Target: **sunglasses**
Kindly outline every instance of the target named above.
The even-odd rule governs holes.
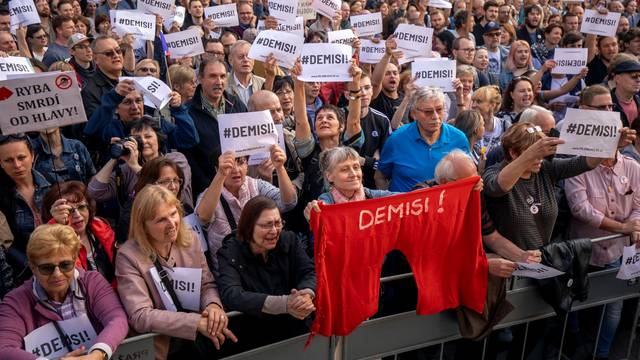
[[[123,53],[123,49],[119,48],[115,49],[113,49],[101,52],[96,52],[96,54],[105,56],[112,57],[115,55],[122,55]]]
[[[137,69],[139,70],[137,71],[145,72],[157,73],[157,69],[154,67],[141,67]]]
[[[0,134],[0,144],[8,143],[8,142],[24,140],[28,139],[26,135],[23,133],[17,133],[19,134],[3,135]]]
[[[59,268],[61,272],[65,273],[69,272],[73,270],[75,266],[75,261],[67,260],[68,261],[63,261],[58,264],[53,264],[49,263],[45,264],[41,264],[36,266],[39,272],[43,275],[49,275],[53,274],[56,268]]]

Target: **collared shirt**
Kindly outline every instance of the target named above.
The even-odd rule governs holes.
[[[68,320],[83,314],[81,313],[77,313],[74,308],[73,295],[77,288],[77,270],[74,270],[74,276],[64,300],[61,302],[57,302],[50,299],[43,287],[39,283],[36,278],[34,278],[33,285],[33,292],[40,301],[58,314],[63,320]],[[86,309],[78,309],[79,311]]]
[[[383,173],[386,177],[391,179],[390,191],[406,192],[411,191],[416,184],[433,178],[436,165],[449,152],[455,148],[470,153],[470,145],[464,134],[453,126],[446,124],[442,124],[438,140],[430,146],[422,137],[419,131],[417,122],[413,122],[395,131],[386,142],[381,154],[377,169]]]
[[[226,104],[225,105],[224,95],[223,97],[220,101],[220,106],[216,107],[212,104],[209,101],[203,94],[202,97],[202,105],[204,110],[214,117],[217,118],[218,115],[226,113],[225,112],[225,108]]]
[[[244,104],[248,104],[250,98],[253,93],[253,75],[251,76],[248,84],[246,87],[240,82],[235,73],[233,73],[233,81],[234,81],[237,88],[237,94],[238,96]]]
[[[640,164],[628,157],[618,154],[617,161],[613,167],[601,165],[590,171],[569,179],[565,180],[565,191],[571,211],[574,216],[570,231],[570,238],[583,237],[597,237],[614,234],[599,228],[605,217],[622,223],[636,219],[640,219]],[[591,264],[597,266],[604,266],[621,256],[623,247],[627,241],[617,240],[595,243],[592,251]]]

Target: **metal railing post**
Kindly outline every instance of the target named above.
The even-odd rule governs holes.
[[[640,314],[640,299],[639,297],[636,303],[636,310],[634,314],[632,325],[631,332],[628,343],[627,349],[626,358],[630,359],[631,358],[631,354],[632,348],[636,335],[636,328],[638,321],[638,317]]]
[[[598,329],[595,340],[595,346],[594,344],[593,354],[592,358],[595,359],[598,345],[599,343],[599,338],[601,331],[601,329],[603,322],[607,304],[604,304],[604,305],[601,312]]]
[[[526,352],[526,348],[527,344],[528,333],[530,322],[527,322],[525,328],[525,330],[523,342],[521,356],[521,360],[524,360]]]

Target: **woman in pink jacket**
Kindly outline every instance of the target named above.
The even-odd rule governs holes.
[[[34,277],[8,294],[0,305],[0,358],[15,360],[43,358],[81,358],[85,360],[105,360],[111,357],[128,332],[127,318],[119,299],[110,285],[99,272],[86,272],[75,267],[80,247],[80,241],[74,230],[68,225],[40,225],[31,235],[27,248],[27,257]]]
[[[209,270],[200,243],[182,221],[183,214],[180,202],[170,190],[158,185],[148,185],[137,194],[133,204],[128,241],[120,247],[116,260],[116,277],[120,296],[129,317],[129,323],[135,331],[140,333],[153,332],[161,334],[155,338],[156,359],[164,359],[168,356],[194,354],[189,342],[169,341],[173,338],[195,341],[195,347],[203,359],[215,356],[213,346],[218,350],[227,337],[237,342],[235,335],[227,328],[228,320],[222,305],[213,276]]]

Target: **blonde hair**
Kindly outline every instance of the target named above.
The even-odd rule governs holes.
[[[495,85],[489,85],[478,88],[472,95],[472,100],[479,101],[487,101],[491,103],[493,108],[492,112],[494,113],[498,111],[501,105],[502,99],[499,87]]]
[[[546,136],[540,131],[535,131],[535,125],[529,122],[520,122],[514,125],[513,125],[506,131],[501,140],[506,160],[511,161],[515,159],[511,155],[510,150],[512,150],[519,155],[536,142]],[[527,130],[531,128],[534,129],[533,131]]]
[[[131,217],[131,222],[128,237],[130,241],[136,241],[141,248],[153,262],[156,258],[156,251],[152,244],[152,240],[149,236],[146,230],[145,223],[155,217],[157,209],[164,204],[176,207],[182,220],[183,214],[183,210],[180,202],[170,190],[158,185],[147,185],[137,194],[132,206]],[[181,220],[178,230],[177,238],[175,245],[185,248],[190,245],[190,237],[184,221]]]
[[[196,77],[195,71],[191,68],[183,65],[175,64],[169,67],[168,71],[171,79],[172,85],[174,89],[178,86],[181,86],[188,83],[193,81]]]
[[[37,259],[41,259],[60,252],[69,252],[75,260],[79,252],[81,244],[79,239],[73,228],[67,225],[55,224],[45,224],[37,227],[31,234],[26,249],[28,260],[32,262]]]
[[[74,71],[74,70],[73,66],[68,63],[64,61],[56,61],[49,66],[48,70],[49,72],[58,71],[64,72],[69,71]]]
[[[515,57],[517,52],[520,48],[526,48],[529,52],[529,57],[527,61],[527,66],[529,70],[533,67],[532,63],[532,59],[533,55],[532,54],[530,45],[526,41],[522,40],[517,40],[512,43],[511,48],[506,60],[505,66],[508,71],[512,72],[516,70],[517,68],[515,61]]]

